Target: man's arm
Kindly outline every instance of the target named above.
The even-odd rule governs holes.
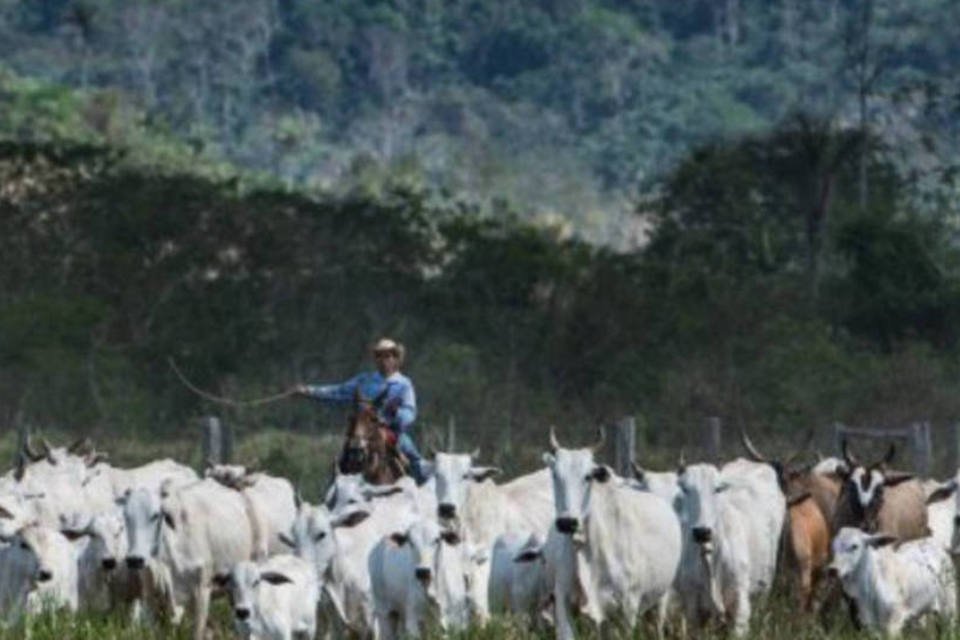
[[[397,407],[393,423],[397,430],[401,432],[406,432],[415,421],[417,413],[415,392],[412,383],[408,381],[403,387],[400,397],[400,405]]]
[[[361,382],[362,374],[356,376],[345,382],[339,384],[327,385],[301,385],[298,390],[303,395],[324,402],[336,404],[347,404],[352,402],[355,396],[356,391]]]

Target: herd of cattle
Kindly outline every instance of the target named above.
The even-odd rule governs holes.
[[[633,627],[645,613],[662,635],[667,625],[682,636],[704,624],[725,624],[737,637],[749,631],[752,604],[770,591],[778,571],[790,576],[799,604],[808,611],[837,598],[822,596],[829,589],[841,590],[856,624],[894,637],[911,620],[930,617],[952,626],[957,608],[953,550],[960,550],[958,477],[942,483],[889,470],[893,449],[882,461],[863,465],[843,444],[843,458],[829,458],[805,467],[764,457],[744,435],[747,456],[722,465],[680,463],[674,471],[657,472],[635,467],[633,477],[621,477],[595,459],[596,447],[564,448],[551,430],[545,468],[497,485],[498,468],[478,466],[472,454],[435,453],[433,479],[419,488],[406,477],[394,485],[370,486],[359,476],[335,473],[321,505],[303,503],[288,480],[234,466],[210,466],[202,479],[189,467],[167,459],[131,469],[115,468],[86,440],[65,448],[27,442],[17,466],[0,479],[0,615],[7,625],[47,607],[71,610],[123,610],[138,625],[192,614],[194,636],[203,638],[212,594],[228,595],[237,631],[245,637],[286,638],[346,633],[379,639],[421,635],[426,621],[454,631],[507,611],[554,630],[559,639],[575,637],[575,617]]]

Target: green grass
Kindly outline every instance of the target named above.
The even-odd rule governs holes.
[[[0,640],[24,638],[27,634],[34,640],[106,640],[190,638],[189,619],[179,626],[136,627],[114,616],[85,614],[75,615],[61,613],[42,615],[29,621],[27,630],[23,624],[0,631]],[[846,619],[845,611],[838,607],[828,616],[829,630],[824,628],[816,616],[799,613],[793,601],[784,593],[780,593],[755,609],[748,639],[753,640],[808,640],[869,638],[869,633],[855,631]],[[512,617],[496,618],[484,628],[472,627],[464,631],[445,635],[437,628],[430,628],[425,635],[427,640],[450,638],[454,640],[546,640],[553,637],[552,629],[532,629],[526,621]],[[217,600],[211,608],[210,639],[234,638],[227,601]],[[955,630],[938,629],[932,622],[926,629],[911,626],[903,637],[943,640],[960,637]],[[652,624],[644,623],[631,634],[615,627],[602,635],[607,638],[639,640],[656,637]],[[728,637],[722,629],[691,631],[689,638],[710,640]],[[578,637],[599,640],[598,634],[581,620]],[[668,630],[668,638],[679,638],[678,629]]]

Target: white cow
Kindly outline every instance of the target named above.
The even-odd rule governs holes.
[[[459,536],[455,531],[443,529],[432,519],[420,518],[404,530],[383,538],[370,553],[369,566],[376,618],[375,637],[390,640],[398,637],[401,627],[407,636],[418,637],[422,634],[425,622],[430,618],[438,620],[442,629],[449,631],[464,629],[468,625],[470,614],[466,588],[468,556]]]
[[[205,470],[206,477],[214,480],[227,487],[238,491],[247,502],[247,509],[258,513],[258,519],[266,525],[261,533],[263,539],[257,542],[266,546],[265,553],[272,555],[281,553],[286,550],[279,538],[280,533],[289,532],[297,515],[296,498],[292,484],[284,478],[274,477],[261,472],[251,472],[241,465],[214,465]]]
[[[226,588],[232,603],[236,629],[245,637],[275,640],[290,640],[295,637],[311,640],[315,637],[317,622],[317,606],[320,594],[313,567],[310,563],[300,558],[286,554],[272,557],[259,563],[248,561],[237,563],[229,573],[216,576],[217,583]]]
[[[29,524],[18,531],[7,546],[0,548],[0,611],[11,622],[24,613],[37,613],[46,608],[65,609],[76,612],[79,603],[78,592],[77,552],[71,542],[57,530],[38,524]]]
[[[173,586],[174,602],[183,602],[185,594],[189,594],[187,601],[194,613],[194,638],[202,639],[206,625],[213,575],[227,572],[237,562],[260,558],[260,545],[266,525],[248,507],[247,502],[237,491],[224,487],[215,481],[207,479],[183,486],[168,493],[161,492],[161,497],[145,489],[134,489],[124,501],[124,515],[128,538],[127,567],[141,571],[152,557],[169,570]]]
[[[552,544],[555,548],[551,555],[556,630],[558,639],[572,638],[574,634],[570,613],[571,606],[582,610],[598,627],[612,615],[619,615],[632,628],[641,612],[656,606],[660,614],[659,625],[661,631],[671,591],[681,559],[680,523],[672,508],[661,497],[629,488],[606,467],[595,463],[593,449],[561,449],[551,429],[551,453],[544,454],[544,460],[551,472],[557,517],[553,537],[561,535],[567,538],[566,544]]]
[[[356,633],[366,634],[372,631],[374,618],[368,559],[369,553],[386,531],[409,522],[415,517],[415,512],[400,503],[395,510],[374,513],[364,504],[356,505],[332,515],[325,507],[316,507],[302,503],[290,534],[281,536],[282,541],[289,546],[297,556],[309,562],[314,568],[317,581],[321,589],[326,619],[323,623],[336,623]]]
[[[554,519],[553,495],[549,471],[541,470],[515,479],[500,486],[489,479],[500,472],[498,468],[475,466],[474,461],[475,454],[436,453],[434,460],[437,506],[437,512],[441,524],[456,531],[474,551],[470,585],[471,606],[480,620],[485,621],[489,616],[488,594],[490,569],[488,560],[497,537],[504,533],[524,533],[535,532],[545,537]]]
[[[767,593],[772,585],[776,564],[778,547],[786,510],[785,501],[777,483],[775,472],[769,465],[740,459],[726,465],[721,471],[711,464],[699,464],[682,467],[677,476],[683,494],[681,508],[684,542],[684,556],[677,585],[688,622],[699,622],[710,616],[724,617],[733,622],[733,631],[738,636],[745,634],[749,626],[752,596]]]
[[[830,566],[830,572],[839,577],[845,593],[856,601],[859,619],[864,626],[881,631],[886,637],[897,637],[906,623],[925,614],[935,614],[946,618],[951,626],[956,622],[957,599],[955,570],[949,554],[933,538],[923,538],[905,542],[894,548],[887,546],[897,539],[885,534],[869,534],[851,527],[843,527],[833,541],[832,549],[834,558]]]
[[[536,620],[550,592],[550,588],[547,582],[544,564],[544,539],[536,533],[506,533],[499,535],[494,544],[490,561],[490,577],[488,593],[488,600],[491,614],[511,613],[526,616],[532,620]]]

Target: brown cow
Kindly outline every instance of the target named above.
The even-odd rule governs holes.
[[[797,454],[793,454],[782,460],[772,460],[760,454],[745,433],[741,433],[742,443],[750,457],[756,461],[770,464],[776,472],[780,486],[786,497],[788,506],[785,536],[788,557],[792,558],[799,604],[805,612],[812,610],[815,592],[829,560],[830,532],[827,513],[832,514],[835,509],[837,496],[840,490],[840,481],[812,471],[809,465],[795,470],[790,466]]]
[[[815,591],[821,580],[830,558],[830,532],[826,519],[809,492],[788,499],[787,548],[793,560],[796,571],[798,601],[803,610],[808,612],[812,610]]]

